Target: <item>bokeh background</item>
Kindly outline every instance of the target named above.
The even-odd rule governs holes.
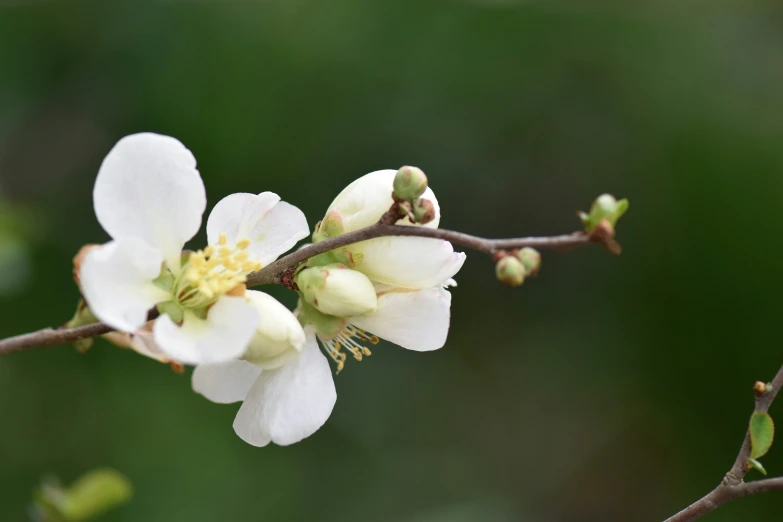
[[[68,481],[94,467],[113,466],[130,476],[136,489],[133,501],[100,519],[121,522],[257,520],[445,522],[660,521],[713,488],[733,461],[752,407],[752,382],[771,378],[783,359],[780,326],[781,199],[783,187],[783,9],[774,1],[450,1],[270,0],[263,2],[0,2],[0,337],[65,323],[79,297],[70,275],[72,257],[81,245],[107,239],[94,218],[90,191],[101,160],[120,136],[144,130],[176,136],[195,152],[211,206],[230,192],[273,190],[304,210],[312,226],[343,186],[364,173],[411,163],[425,169],[442,205],[444,227],[492,237],[570,232],[579,226],[575,214],[603,191],[631,199],[631,210],[617,228],[625,252],[617,258],[597,248],[545,254],[542,274],[514,291],[497,284],[489,259],[471,252],[454,291],[451,337],[445,349],[421,355],[383,344],[366,362],[352,363],[336,378],[339,398],[331,419],[316,435],[292,447],[251,448],[230,427],[238,406],[214,405],[191,391],[189,376],[101,341],[84,356],[65,345],[0,358],[0,521],[22,522],[34,487],[49,471]],[[736,501],[707,518],[713,522],[773,518],[783,513],[783,493]],[[763,462],[772,474],[783,474],[783,451],[775,446]],[[293,296],[274,288],[272,292],[293,306]]]

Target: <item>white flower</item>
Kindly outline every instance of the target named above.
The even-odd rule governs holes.
[[[452,278],[464,264],[465,253],[455,253],[449,241],[426,238],[389,236],[373,239],[346,247],[354,269],[363,273],[374,283],[377,296],[377,309],[369,313],[345,317],[343,327],[322,317],[316,320],[318,334],[328,353],[342,370],[348,351],[357,361],[371,352],[365,346],[367,342],[376,343],[379,337],[414,351],[430,351],[444,346],[448,334],[450,315],[450,294],[445,288],[454,283]],[[366,175],[353,182],[336,197],[326,214],[339,221],[344,234],[376,223],[392,204],[392,191],[396,170],[381,170]],[[425,225],[413,225],[436,228],[440,220],[440,207],[433,191],[428,187],[421,197],[431,201],[435,210],[435,218]],[[406,218],[397,223],[412,225]],[[305,315],[316,316],[310,312],[305,308]]]
[[[410,350],[429,351],[443,347],[449,330],[451,295],[445,288],[455,284],[451,278],[462,266],[465,256],[454,252],[450,244],[440,240],[413,238],[380,238],[349,247],[356,271],[341,267],[334,275],[323,274],[335,270],[334,265],[317,266],[311,277],[296,277],[305,295],[298,308],[299,320],[305,324],[306,342],[299,355],[289,348],[287,360],[275,369],[263,368],[246,360],[198,366],[193,375],[193,389],[216,403],[243,402],[234,422],[235,432],[250,445],[263,446],[273,442],[279,445],[293,444],[314,433],[326,422],[336,401],[336,392],[328,361],[319,349],[317,339],[321,340],[327,352],[341,371],[349,352],[357,361],[370,354],[367,343],[377,344],[381,337]],[[380,171],[360,178],[339,195],[330,208],[330,212],[338,212],[348,231],[371,225],[392,205],[391,192],[395,171]],[[434,194],[429,190],[423,195],[438,208]],[[367,298],[369,284],[375,300]],[[431,225],[438,225],[439,211]],[[363,310],[359,304],[368,303]],[[327,289],[330,280],[334,287]]]
[[[420,289],[438,286],[454,276],[464,264],[465,253],[455,253],[450,242],[436,239],[412,237],[388,236],[365,241],[344,248],[351,253],[355,269],[365,274],[371,281],[411,289]],[[381,170],[365,175],[352,183],[338,195],[327,210],[327,214],[338,212],[346,233],[375,224],[392,204],[393,183],[396,170]],[[429,186],[421,197],[431,201],[435,209],[435,219],[424,225],[412,225],[437,228],[441,217],[439,203]],[[402,225],[411,225],[406,217],[397,222]]]
[[[241,356],[256,331],[258,312],[240,295],[246,275],[275,259],[309,234],[305,217],[300,210],[271,193],[229,195],[216,205],[207,222],[208,248],[186,256],[182,256],[183,245],[199,231],[206,204],[205,190],[192,153],[176,139],[151,133],[130,135],[119,141],[103,161],[94,187],[94,203],[97,219],[113,241],[88,253],[80,270],[80,283],[86,300],[96,317],[120,331],[135,333],[146,323],[149,309],[157,305],[161,314],[152,327],[154,342],[168,358],[187,364],[223,361]]]
[[[308,328],[304,345],[301,351],[277,369],[264,369],[246,360],[240,360],[198,366],[193,373],[193,389],[213,402],[222,403],[244,401],[234,421],[234,430],[244,441],[255,446],[265,446],[271,442],[281,445],[289,445],[308,437],[320,428],[329,417],[336,401],[336,391],[328,361],[319,349],[312,330]]]

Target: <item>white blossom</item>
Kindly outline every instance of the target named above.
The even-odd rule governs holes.
[[[241,296],[246,276],[272,261],[309,234],[306,219],[300,210],[271,193],[229,195],[216,205],[207,222],[208,248],[186,255],[181,254],[183,247],[199,230],[206,205],[205,189],[191,152],[175,138],[149,133],[128,136],[119,141],[103,161],[94,187],[94,207],[99,222],[113,240],[88,253],[80,270],[80,284],[86,300],[96,317],[120,331],[135,333],[145,325],[149,310],[157,305],[161,314],[152,327],[154,344],[170,359],[187,364],[226,361],[242,356],[254,335],[259,319],[258,311]]]
[[[355,264],[353,269],[342,266],[337,270],[333,264],[312,267],[312,277],[297,277],[303,297],[297,311],[300,321],[305,324],[306,342],[300,354],[290,350],[284,364],[273,369],[262,368],[257,361],[243,360],[197,366],[193,376],[193,389],[216,403],[243,402],[234,422],[235,432],[248,443],[256,446],[293,444],[314,433],[326,422],[336,401],[336,392],[328,361],[318,347],[319,338],[327,353],[336,363],[338,372],[343,368],[348,354],[359,361],[371,353],[367,345],[379,343],[379,337],[414,351],[436,350],[445,344],[449,328],[451,295],[445,288],[456,284],[451,278],[462,266],[465,256],[454,252],[450,244],[440,240],[413,238],[378,238],[350,248]],[[340,213],[340,218],[353,230],[375,223],[391,204],[392,183],[395,171],[380,171],[360,178],[339,195],[328,211]],[[424,195],[438,208],[434,194],[429,190]],[[363,309],[357,304],[373,302]],[[334,285],[326,292],[326,284]],[[374,299],[365,296],[369,291]]]

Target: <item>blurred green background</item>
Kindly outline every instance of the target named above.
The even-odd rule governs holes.
[[[625,251],[618,259],[596,248],[545,254],[542,275],[514,291],[497,284],[489,259],[471,252],[454,291],[451,337],[444,350],[421,355],[384,344],[364,363],[352,363],[337,377],[338,401],[331,419],[316,435],[292,447],[251,448],[230,427],[238,406],[214,405],[191,391],[189,376],[101,341],[84,356],[63,345],[0,358],[0,521],[23,522],[32,490],[47,471],[69,481],[91,468],[112,465],[129,476],[136,487],[133,501],[100,519],[120,522],[258,520],[441,522],[494,521],[661,521],[714,487],[735,458],[752,406],[752,382],[771,378],[783,359],[780,340],[780,213],[783,182],[783,9],[774,1],[448,1],[270,0],[263,2],[0,2],[0,338],[68,321],[78,296],[70,275],[72,257],[82,244],[105,241],[92,209],[91,190],[101,159],[120,137],[143,130],[175,135],[196,154],[211,206],[230,192],[272,190],[304,210],[312,227],[341,188],[364,173],[411,163],[425,169],[442,205],[442,227],[493,237],[570,232],[579,226],[575,214],[603,191],[631,199],[631,209],[617,230]],[[716,522],[780,517],[782,493],[735,501],[706,519]],[[783,451],[777,446],[763,460],[771,474],[783,474]]]

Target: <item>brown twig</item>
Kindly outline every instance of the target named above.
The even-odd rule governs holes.
[[[71,328],[61,328],[57,329],[47,328],[37,331],[13,337],[0,341],[0,355],[4,355],[23,350],[54,345],[66,344],[88,338],[100,336],[115,330],[104,323],[95,323],[93,324]]]
[[[449,230],[420,227],[384,224],[380,223],[359,230],[312,244],[291,253],[266,266],[259,271],[249,275],[246,283],[248,287],[283,283],[287,273],[302,262],[319,254],[341,247],[370,239],[386,236],[408,236],[440,239],[490,255],[505,249],[523,248],[527,246],[542,249],[566,250],[596,242],[581,232],[565,235],[546,237],[533,237],[510,239],[487,239]],[[46,329],[5,339],[0,342],[0,355],[33,348],[74,342],[78,340],[102,335],[114,330],[101,322],[89,325],[75,328]]]
[[[669,518],[664,522],[689,522],[697,519],[715,510],[719,507],[733,500],[766,492],[783,490],[783,477],[779,477],[746,483],[744,477],[750,469],[748,462],[751,452],[751,445],[750,434],[748,430],[734,464],[718,486],[708,494],[675,515]],[[756,396],[754,413],[766,413],[783,385],[783,367],[781,367],[767,389]]]
[[[387,236],[403,236],[441,239],[491,256],[499,251],[527,247],[542,249],[567,250],[595,242],[582,232],[556,236],[501,239],[488,239],[450,230],[379,223],[368,227],[309,245],[284,257],[249,275],[247,282],[248,287],[272,284],[280,284],[285,271],[314,256],[337,248],[367,240]]]

